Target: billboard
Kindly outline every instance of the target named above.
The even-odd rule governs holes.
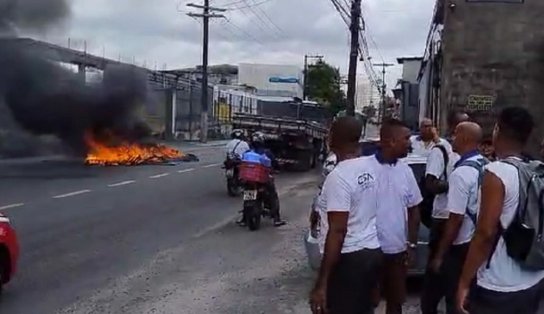
[[[240,64],[238,76],[239,84],[254,87],[256,88],[259,95],[266,96],[302,97],[303,93],[303,69],[297,66],[287,65],[244,64]]]

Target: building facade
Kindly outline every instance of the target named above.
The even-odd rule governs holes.
[[[365,76],[359,76],[357,80],[356,93],[356,108],[355,108],[357,112],[363,112],[365,107],[373,107],[377,109],[379,105],[381,100],[381,96],[377,87],[373,85],[371,81]]]
[[[420,73],[420,89],[429,91],[419,100],[424,100],[427,106],[425,115],[439,118],[442,131],[446,128],[446,118],[449,111],[458,108],[466,110],[490,133],[496,113],[502,108],[514,105],[527,107],[537,120],[544,115],[544,108],[541,104],[541,92],[544,88],[544,18],[544,1],[534,0],[438,0],[427,45],[424,64]],[[544,128],[543,123],[537,123],[538,129],[534,134],[534,141],[543,134]]]
[[[256,89],[256,94],[260,96],[268,96],[295,97],[302,98],[304,85],[303,69],[297,66],[285,65],[277,65],[255,64],[241,63],[238,67],[238,83],[239,85],[252,87]]]
[[[403,67],[402,72],[402,77],[398,83],[399,86],[396,97],[398,101],[398,113],[401,119],[413,129],[417,129],[420,118],[419,87],[418,78],[423,58],[421,57],[405,57],[403,58],[398,58],[397,61]]]

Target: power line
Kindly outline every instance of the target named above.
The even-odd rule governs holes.
[[[259,24],[257,20],[254,24],[256,25],[263,34],[266,34],[267,32],[260,23]],[[247,13],[245,9],[238,10],[241,12],[248,18],[246,19],[251,19],[250,15]],[[251,23],[251,20],[250,21]]]
[[[248,8],[254,16],[255,16],[261,21],[263,25],[267,26],[272,32],[276,33],[276,31],[272,26],[271,28],[270,23],[263,19],[256,11],[247,1],[248,0],[244,0],[244,4],[246,4]],[[273,22],[272,23],[273,25]]]
[[[250,8],[259,6],[266,3],[273,1],[274,0],[261,0],[260,2],[256,2],[251,4],[247,4],[245,3],[248,1],[246,0],[240,0],[242,1],[237,1],[227,4],[224,5],[225,8],[226,6],[228,11],[232,11]],[[241,4],[239,3],[245,4],[247,5],[244,6],[238,7],[234,8],[229,8],[232,7],[234,5]]]
[[[240,27],[238,26],[227,17],[225,18],[228,23],[241,32],[248,37],[253,41],[254,41],[259,44],[264,46],[264,42],[263,44],[261,41],[254,37],[250,34],[244,30]]]
[[[348,28],[349,28],[350,22],[350,14],[347,13],[341,6],[338,2],[338,0],[331,0],[332,3],[336,10],[340,15],[340,16]]]
[[[283,29],[282,29],[275,23],[273,21],[267,13],[259,7],[256,7],[257,10],[261,12],[270,23],[272,25],[281,33],[283,34],[284,33]]]

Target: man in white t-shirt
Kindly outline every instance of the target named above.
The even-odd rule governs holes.
[[[313,314],[329,313],[334,314],[338,313],[345,314],[370,313],[373,309],[372,293],[377,284],[382,256],[377,235],[376,224],[377,201],[376,197],[378,185],[376,179],[378,175],[373,156],[367,157],[358,157],[360,153],[359,140],[363,125],[354,117],[342,117],[334,121],[331,130],[331,149],[337,156],[338,163],[335,168],[327,177],[323,186],[322,197],[327,210],[322,217],[319,244],[323,256],[318,278],[310,296],[310,303]]]
[[[427,157],[430,153],[433,147],[438,144],[443,144],[447,141],[439,137],[431,119],[425,118],[421,121],[419,130],[421,135],[415,135],[410,138],[411,143],[412,153],[416,155]]]
[[[249,144],[243,139],[244,135],[244,131],[237,129],[233,130],[231,135],[232,139],[226,146],[225,150],[227,159],[240,159],[244,153],[250,150]]]
[[[437,273],[443,272],[446,298],[447,314],[456,314],[455,300],[457,286],[475,227],[476,216],[479,204],[479,192],[481,175],[487,162],[485,158],[479,153],[478,148],[482,138],[482,130],[478,124],[471,122],[463,122],[457,126],[452,144],[453,150],[461,156],[460,160],[456,163],[455,168],[448,178],[449,186],[447,198],[447,209],[449,213],[449,217],[446,223],[444,232],[440,238],[437,250],[430,263],[430,268]]]
[[[410,148],[410,130],[403,122],[393,119],[382,124],[380,135],[380,148],[373,159],[372,168],[377,170],[377,193],[377,233],[381,248],[384,254],[384,261],[380,286],[381,293],[386,302],[386,314],[402,314],[402,307],[406,298],[406,283],[408,266],[414,262],[420,219],[418,206],[423,199],[416,179],[410,167],[399,159],[406,157]],[[368,198],[369,203],[375,201]]]
[[[508,255],[505,242],[501,235],[501,229],[505,230],[512,222],[519,204],[519,187],[520,183],[518,171],[514,166],[501,161],[507,158],[521,158],[523,149],[531,134],[534,123],[531,114],[526,110],[520,107],[506,108],[499,114],[494,132],[493,140],[498,160],[486,166],[481,191],[481,202],[475,234],[471,243],[459,284],[457,296],[457,306],[462,313],[468,313],[467,308],[471,313],[482,314],[537,314],[544,313],[544,271],[524,269],[518,262]],[[477,286],[469,292],[473,281],[477,276]]]
[[[428,192],[435,196],[433,203],[429,247],[429,263],[435,254],[449,214],[447,207],[448,178],[453,170],[453,165],[461,158],[458,154],[453,152],[451,145],[448,141],[444,141],[439,145],[435,145],[432,149],[428,157],[426,170],[425,187]],[[440,273],[433,272],[429,266],[425,274],[424,283],[421,299],[421,309],[423,314],[436,314],[438,306],[441,300],[445,295],[444,276]],[[450,138],[458,124],[468,120],[468,115],[460,111],[455,111],[449,114],[448,122],[449,130],[448,134]]]

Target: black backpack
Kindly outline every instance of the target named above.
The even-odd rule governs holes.
[[[426,174],[424,173],[422,178],[420,178],[419,186],[423,199],[422,203],[419,205],[420,211],[421,221],[427,228],[431,228],[432,224],[432,220],[433,205],[436,195],[427,189],[425,184],[426,178]],[[449,161],[449,156],[447,151],[445,147],[441,145],[435,145],[432,149],[438,148],[441,152],[443,156],[444,161],[444,165],[443,176],[447,181],[447,168]]]
[[[499,231],[497,239],[491,255],[488,261],[488,266],[498,243],[498,239],[502,236],[506,245],[507,254],[519,263],[523,268],[531,270],[544,270],[544,163],[537,161],[523,161],[510,158],[503,161],[517,168],[519,173],[519,202],[517,210],[512,223],[504,230],[499,222]]]

